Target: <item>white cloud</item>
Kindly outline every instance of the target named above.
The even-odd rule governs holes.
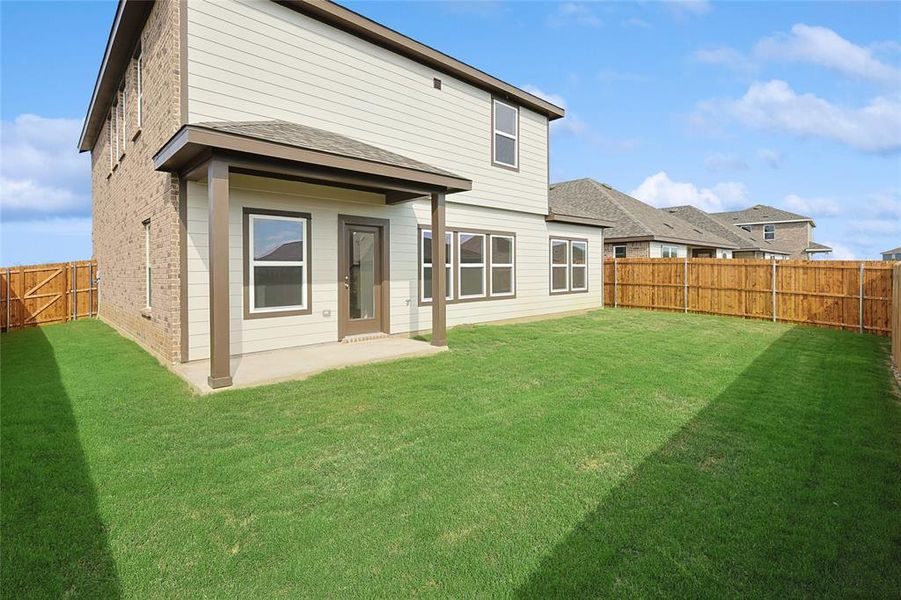
[[[768,82],[754,82],[744,96],[736,100],[701,102],[695,120],[730,118],[750,127],[784,132],[803,138],[815,137],[834,140],[865,152],[888,153],[901,149],[901,101],[879,96],[860,108],[847,108],[833,104],[812,94],[797,94],[785,81],[773,80]]]
[[[757,151],[757,155],[758,159],[768,166],[774,169],[780,168],[784,157],[782,153],[772,149],[762,148]]]
[[[901,70],[883,62],[874,57],[872,50],[855,44],[842,37],[832,30],[824,27],[796,24],[792,28],[790,33],[779,33],[759,41],[754,47],[754,55],[763,60],[809,63],[835,70],[849,77],[871,81],[883,85],[895,87],[901,83]]]
[[[831,253],[820,255],[813,255],[816,257],[821,255],[824,259],[833,260],[854,260],[858,258],[858,256],[852,248],[844,244],[830,241],[823,241],[822,243],[832,248],[833,249]]]
[[[693,60],[704,63],[723,66],[742,75],[750,75],[756,72],[759,66],[742,53],[734,48],[726,47],[718,47],[720,48],[703,49],[695,51],[692,55]]]
[[[526,84],[521,87],[522,89],[529,93],[545,100],[561,108],[566,108],[566,100],[561,95],[546,92],[537,86],[530,84]]]
[[[556,11],[550,16],[548,20],[551,25],[557,27],[563,26],[569,24],[591,27],[600,27],[603,23],[601,19],[596,15],[588,5],[574,2],[566,2],[559,5]]]
[[[748,169],[748,165],[742,158],[729,154],[722,154],[718,153],[706,157],[704,163],[707,170],[712,172],[739,171]]]
[[[88,154],[79,154],[76,146],[81,127],[80,121],[73,119],[52,119],[24,113],[12,121],[3,121],[0,125],[0,207],[3,220],[22,220],[37,215],[60,214],[85,216],[90,213],[90,158]]]
[[[841,212],[841,208],[837,201],[830,198],[806,198],[793,194],[789,194],[783,200],[783,204],[788,210],[802,214],[806,216],[819,217],[827,217],[839,215]]]
[[[741,182],[725,182],[719,183],[709,188],[700,188],[691,182],[679,182],[671,180],[666,172],[662,171],[648,177],[634,190],[630,194],[636,198],[657,207],[691,205],[709,212],[714,212],[744,207],[749,204],[747,188]]]
[[[710,0],[663,0],[663,4],[675,15],[679,17],[690,16],[701,16],[708,13],[712,7]]]

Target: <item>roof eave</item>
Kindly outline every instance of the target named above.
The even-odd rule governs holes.
[[[112,100],[112,94],[109,90],[118,88],[122,72],[138,42],[139,34],[153,6],[153,2],[138,2],[126,0],[119,0],[115,15],[83,125],[78,144],[78,152],[84,152],[92,149],[101,128],[103,119]]]
[[[548,222],[555,222],[590,226],[602,228],[610,228],[615,226],[615,222],[602,219],[575,216],[559,214],[551,212],[544,218]]]
[[[456,176],[429,172],[395,165],[319,151],[202,127],[195,125],[185,125],[167,141],[153,157],[155,169],[159,171],[179,173],[196,166],[197,161],[212,152],[223,152],[258,157],[263,159],[310,165],[318,168],[351,173],[356,173],[385,180],[405,181],[414,184],[424,190],[433,190],[454,193],[472,190],[471,180]]]

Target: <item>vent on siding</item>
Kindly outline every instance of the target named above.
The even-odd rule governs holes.
[[[433,80],[433,84],[434,88],[439,90],[442,89],[442,83],[440,79],[438,78],[434,78]]]

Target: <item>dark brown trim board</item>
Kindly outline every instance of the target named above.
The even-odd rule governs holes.
[[[433,292],[432,313],[432,336],[431,345],[439,347],[447,346],[446,305],[446,297],[444,269],[433,268],[435,263],[443,266],[446,262],[445,247],[446,201],[444,194],[437,193],[431,195],[431,220],[433,265],[432,272],[432,288]]]
[[[244,207],[242,212],[243,282],[243,319],[248,320],[252,319],[286,317],[312,314],[312,218],[310,213],[277,210],[261,209],[250,207]],[[250,292],[249,287],[250,275],[249,271],[250,267],[249,227],[250,215],[267,215],[306,219],[307,225],[305,234],[304,245],[305,254],[304,259],[306,283],[306,309],[258,312],[250,312]]]
[[[215,157],[209,162],[208,175],[209,228],[209,293],[210,315],[210,372],[208,383],[211,389],[233,385],[230,373],[229,270],[229,175],[227,162]]]
[[[187,181],[180,177],[178,182],[179,224],[179,272],[180,276],[179,303],[180,347],[179,358],[182,363],[189,361],[189,321],[188,298],[187,221]]]
[[[339,244],[343,243],[345,230],[348,225],[358,225],[381,228],[380,240],[380,290],[381,312],[380,329],[383,333],[390,334],[390,220],[371,217],[338,214],[337,240]],[[343,316],[348,309],[344,295],[338,288],[338,340],[343,339],[347,334]],[[342,253],[339,249],[338,268],[336,282],[339,287],[342,283],[344,275],[347,271],[347,265],[341,263]]]
[[[520,107],[513,103],[500,97],[492,96],[490,106],[491,114],[490,137],[491,141],[490,160],[491,165],[497,167],[515,172],[519,172],[520,168],[520,143],[521,139],[520,122]],[[499,101],[516,109],[517,118],[516,127],[516,165],[514,166],[496,162],[495,157],[495,101]]]
[[[590,239],[584,238],[550,235],[548,242],[548,285],[549,295],[554,296],[587,293],[590,291]],[[553,241],[565,241],[571,244],[573,242],[584,242],[586,246],[586,286],[584,290],[572,290],[572,264],[570,259],[567,264],[569,290],[553,291],[553,270],[552,255]]]
[[[548,222],[556,222],[581,225],[592,226],[602,228],[610,228],[614,226],[615,222],[599,219],[573,216],[550,213],[544,218]]]

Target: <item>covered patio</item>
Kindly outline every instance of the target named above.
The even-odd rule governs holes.
[[[471,181],[447,171],[335,133],[284,121],[202,123],[185,125],[159,150],[154,159],[156,170],[178,174],[182,192],[188,181],[206,181],[208,193],[209,339],[210,356],[208,362],[206,385],[213,389],[234,385],[237,365],[242,371],[241,379],[254,380],[248,373],[255,363],[245,355],[236,363],[230,357],[229,212],[229,177],[233,174],[245,174],[331,186],[380,194],[387,206],[429,197],[431,204],[432,255],[436,264],[445,263],[445,195],[472,189]],[[447,345],[446,322],[445,279],[441,270],[435,268],[430,276],[433,291],[431,345],[439,348]],[[386,299],[390,278],[387,260],[381,267],[380,296]],[[347,265],[342,260],[335,278],[348,288]],[[339,315],[339,339],[358,331],[343,324]],[[355,353],[366,347],[378,354],[388,347],[366,342]],[[182,315],[186,314],[187,292],[182,284]],[[383,334],[391,333],[385,318],[377,325]],[[347,306],[346,294],[339,294],[339,313]],[[341,350],[333,354],[336,360],[343,356],[353,360],[348,352]],[[191,380],[196,379],[196,366],[191,365]],[[387,225],[385,221],[383,236],[387,239]]]

